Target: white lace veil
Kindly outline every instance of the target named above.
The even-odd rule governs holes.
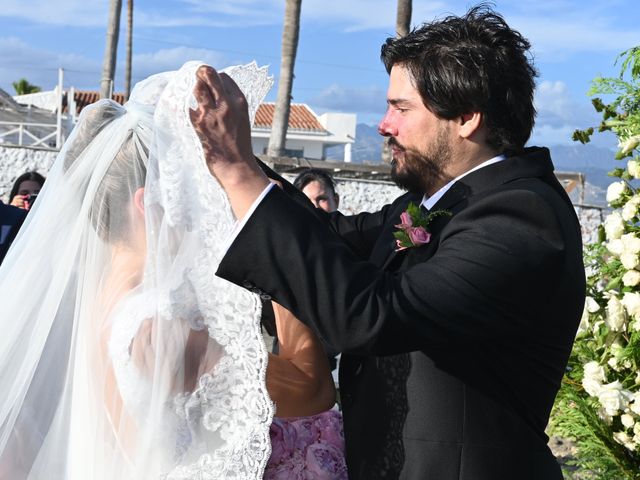
[[[190,61],[178,71],[155,75],[137,85],[125,107],[105,99],[83,110],[78,124],[59,155],[38,200],[0,269],[0,478],[78,480],[260,478],[270,453],[269,429],[274,409],[265,387],[267,355],[260,331],[260,298],[214,275],[235,220],[226,196],[205,165],[202,148],[189,119],[198,64]],[[252,117],[273,82],[264,69],[252,64],[227,69],[247,97]]]

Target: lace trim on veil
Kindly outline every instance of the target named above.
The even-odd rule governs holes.
[[[241,479],[261,478],[271,451],[269,431],[274,409],[266,389],[267,354],[260,328],[261,304],[258,296],[215,276],[215,272],[224,254],[223,248],[236,223],[226,194],[206,167],[202,146],[191,124],[189,110],[194,104],[193,91],[200,62],[188,62],[177,72],[156,76],[163,87],[154,115],[155,135],[163,138],[163,142],[154,142],[150,155],[145,192],[145,211],[163,213],[147,216],[147,230],[156,241],[149,243],[142,296],[157,308],[156,317],[162,321],[187,320],[194,330],[207,329],[210,337],[222,347],[223,354],[212,371],[201,376],[195,391],[176,395],[167,407],[174,420],[170,423],[176,430],[175,460],[173,468],[161,478],[169,480],[236,478]],[[230,68],[227,72],[236,81],[247,97],[252,117],[273,82],[265,69],[252,64]],[[121,386],[124,402],[132,408],[141,391],[126,387],[132,383],[130,368],[122,354],[127,337],[114,335],[110,346],[114,367],[121,378],[130,378]],[[154,97],[159,88],[150,78],[131,97],[144,103],[146,97]],[[114,319],[114,326],[122,321],[124,325],[140,324],[140,308],[131,308],[125,313],[120,309],[119,314],[138,318]],[[164,235],[158,235],[158,229],[163,229]]]

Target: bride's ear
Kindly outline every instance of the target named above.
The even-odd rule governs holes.
[[[144,209],[144,187],[140,187],[135,191],[133,199],[134,207],[135,211],[137,212],[144,217],[145,212]]]

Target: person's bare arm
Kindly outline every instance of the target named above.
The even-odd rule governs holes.
[[[314,415],[329,409],[335,404],[335,389],[326,354],[317,337],[289,311],[272,301],[277,325],[279,352],[277,356],[270,353],[266,379],[268,391],[276,406],[276,415],[280,417],[305,416]]]

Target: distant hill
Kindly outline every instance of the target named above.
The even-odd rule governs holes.
[[[606,189],[613,180],[607,173],[612,170],[625,164],[614,159],[615,152],[609,149],[586,144],[587,145],[577,144],[573,145],[558,145],[550,147],[552,157],[556,171],[579,172],[585,175],[585,188],[584,203],[589,204],[606,206]]]
[[[549,147],[556,171],[584,173],[588,184],[585,189],[585,202],[591,204],[606,205],[605,196],[606,189],[613,179],[606,174],[612,169],[624,163],[615,160],[613,151],[609,149],[595,146],[591,144],[584,145],[576,143],[575,145],[557,145]],[[356,140],[352,148],[352,162],[357,163],[379,163],[381,158],[382,138],[377,131],[377,127],[365,124],[357,124],[356,129]],[[343,148],[336,147],[327,151],[327,159],[338,160],[343,159]]]
[[[356,125],[356,140],[352,147],[352,163],[380,163],[383,138],[377,131],[377,127],[361,123]],[[344,147],[334,147],[326,150],[326,158],[329,160],[343,160]]]
[[[357,163],[380,163],[383,141],[383,137],[377,132],[377,127],[364,124],[358,124],[356,128],[356,142],[352,149],[352,153],[353,161]]]

